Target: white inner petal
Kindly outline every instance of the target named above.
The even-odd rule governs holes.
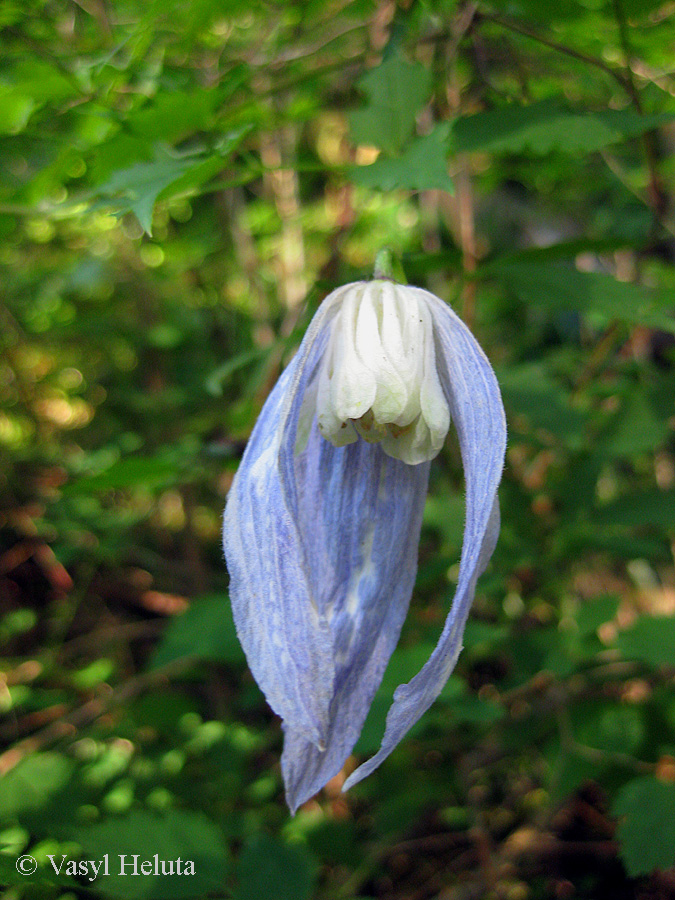
[[[412,465],[434,458],[439,451],[449,428],[450,414],[437,372],[432,313],[423,296],[406,287],[382,280],[355,284],[345,294],[340,308],[331,326],[331,337],[318,379],[315,396],[307,401],[315,404],[320,434],[336,446],[343,446],[360,438],[371,442],[381,442],[386,453]]]

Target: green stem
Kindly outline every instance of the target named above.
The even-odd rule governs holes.
[[[391,250],[384,248],[378,252],[375,262],[373,276],[374,280],[384,279],[394,281],[393,268],[393,256]]]

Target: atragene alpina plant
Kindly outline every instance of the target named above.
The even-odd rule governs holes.
[[[477,580],[493,552],[499,531],[497,492],[504,460],[506,429],[500,391],[490,363],[466,326],[444,302],[425,290],[394,283],[377,272],[373,281],[349,284],[334,291],[322,302],[299,348],[269,396],[252,433],[228,497],[224,522],[224,544],[235,624],[253,674],[274,711],[282,718],[285,733],[282,767],[288,805],[293,812],[340,771],[357,740],[405,619],[416,575],[418,546],[431,460],[438,454],[453,419],[458,436],[466,480],[466,518],[457,589],[438,644],[418,675],[395,691],[380,751],[353,772],[343,786],[349,788],[376,769],[439,695],[456,663]]]

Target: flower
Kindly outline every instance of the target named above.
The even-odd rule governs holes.
[[[352,773],[343,786],[347,789],[378,767],[440,693],[456,663],[477,579],[494,551],[499,529],[497,494],[504,458],[507,426],[494,370],[469,330],[446,304],[427,291],[378,278],[338,288],[322,302],[296,354],[269,395],[252,433],[228,497],[224,521],[224,545],[235,624],[253,674],[274,711],[282,718],[285,736],[282,763],[287,801],[292,813],[337,774],[352,751],[398,638],[406,615],[416,575],[418,546],[430,464],[443,444],[452,416],[458,436],[466,479],[466,520],[456,593],[437,646],[419,673],[395,692],[380,750]]]

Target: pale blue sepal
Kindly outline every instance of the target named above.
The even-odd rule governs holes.
[[[334,292],[335,301],[323,304],[312,322],[299,349],[270,394],[257,421],[228,495],[224,519],[223,544],[230,577],[230,596],[237,633],[254,676],[274,711],[299,733],[320,747],[326,743],[335,674],[332,639],[328,624],[320,609],[321,601],[311,575],[297,513],[297,489],[293,475],[293,445],[301,401],[326,349],[330,321],[341,292]]]
[[[330,625],[335,669],[334,694],[331,704],[325,750],[320,750],[286,720],[282,767],[288,804],[292,812],[324,786],[341,769],[356,743],[374,696],[399,637],[408,608],[416,574],[419,537],[428,482],[429,462],[413,467],[386,455],[379,446],[362,441],[337,449],[322,438],[314,426],[306,449],[297,459],[298,484],[303,486],[297,513],[300,531],[312,564],[312,581],[316,586],[321,609]]]
[[[457,589],[439,642],[424,667],[409,683],[399,686],[395,692],[380,750],[346,780],[343,789],[347,790],[376,769],[437,698],[454,667],[461,648],[466,621],[474,596],[477,578],[484,569],[495,547],[499,530],[497,491],[503,467],[506,443],[506,425],[500,391],[490,363],[468,329],[448,306],[429,293],[422,291],[432,310],[436,342],[438,369],[458,435],[466,482],[466,518]]]
[[[285,743],[282,762],[289,806],[294,810],[340,771],[355,744],[405,620],[416,573],[418,545],[430,463],[410,466],[385,454],[380,447],[361,441],[338,449],[322,438],[314,421],[303,449],[297,453],[296,435],[304,396],[315,377],[328,340],[331,315],[343,292],[336,292],[320,308],[297,353],[270,394],[252,434],[230,492],[225,513],[224,546],[231,579],[230,592],[237,631],[253,673],[272,707],[284,719]]]

